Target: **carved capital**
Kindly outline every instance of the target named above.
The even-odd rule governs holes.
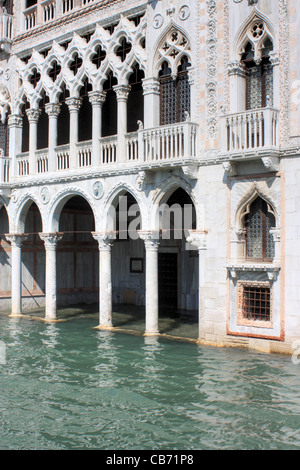
[[[142,80],[143,86],[143,94],[146,95],[151,94],[155,94],[159,95],[160,93],[160,83],[158,79],[154,77],[150,77],[152,78],[147,78]]]
[[[58,103],[47,103],[45,106],[45,110],[49,117],[51,116],[56,117],[59,115],[60,111],[60,106],[62,106]]]
[[[22,245],[25,240],[27,239],[28,235],[26,234],[5,234],[5,236],[8,242],[10,242],[12,247],[17,247],[21,248]]]
[[[26,111],[28,118],[29,122],[37,122],[41,113],[41,110],[37,108],[30,108],[26,110]]]
[[[97,240],[100,252],[101,251],[110,251],[113,244],[113,242],[116,238],[116,234],[115,230],[110,232],[93,232],[92,235],[95,240]]]
[[[182,167],[182,171],[185,176],[192,180],[196,180],[198,177],[198,173],[199,169],[197,165],[191,164],[189,165],[183,165]]]
[[[69,111],[72,112],[78,112],[81,106],[82,100],[81,98],[71,97],[68,98],[67,97],[65,101],[69,108]]]
[[[55,232],[51,233],[39,233],[40,238],[44,241],[46,251],[48,249],[56,249],[56,246],[59,240],[60,241],[62,239],[63,233]]]
[[[106,92],[94,91],[92,91],[88,93],[89,101],[91,102],[92,106],[102,106],[106,99]]]
[[[145,231],[140,230],[138,233],[139,237],[144,241],[145,245],[145,249],[151,251],[157,251],[160,241],[159,233],[158,231],[154,231],[148,230],[150,231],[145,230]]]
[[[22,126],[23,121],[21,116],[18,114],[12,114],[8,116],[8,126],[11,127],[17,127],[21,128]]]
[[[246,75],[246,70],[244,64],[238,61],[233,61],[227,65],[227,68],[229,76],[239,76],[244,78]]]
[[[124,85],[120,84],[121,85],[115,85],[113,88],[116,93],[117,99],[119,101],[127,101],[129,93],[131,89],[132,88],[128,85]]]
[[[207,247],[207,232],[205,231],[195,230],[191,230],[189,231],[189,235],[186,240],[186,241],[192,245],[200,251],[201,250],[205,250]]]

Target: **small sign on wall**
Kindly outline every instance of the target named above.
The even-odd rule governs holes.
[[[133,273],[143,273],[143,258],[130,258],[130,272]]]

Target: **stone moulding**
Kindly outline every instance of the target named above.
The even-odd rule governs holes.
[[[280,264],[271,264],[265,263],[257,264],[239,263],[237,264],[226,264],[225,267],[230,273],[232,279],[239,279],[239,272],[266,272],[267,276],[270,281],[275,281],[280,270]]]

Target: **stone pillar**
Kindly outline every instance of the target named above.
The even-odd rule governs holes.
[[[88,93],[90,101],[92,105],[92,164],[100,163],[100,140],[99,140],[102,136],[102,108],[106,98],[106,93],[98,91],[93,91]]]
[[[22,313],[22,249],[21,249],[23,241],[27,239],[27,235],[21,234],[5,234],[6,238],[11,244],[11,308],[11,315],[18,315]]]
[[[9,156],[11,160],[11,174],[13,178],[17,177],[18,173],[17,163],[16,156],[20,154],[22,150],[22,129],[23,121],[21,116],[17,114],[12,114],[8,116],[9,138]]]
[[[39,233],[40,238],[44,241],[45,245],[46,259],[46,265],[45,288],[46,292],[45,309],[45,320],[55,320],[57,317],[57,294],[56,271],[56,252],[57,242],[61,239],[63,234],[55,232],[57,233]]]
[[[57,169],[56,160],[56,154],[55,149],[57,145],[57,121],[60,110],[60,104],[56,103],[49,103],[45,105],[45,109],[49,117],[49,125],[48,148],[48,172],[53,172]]]
[[[117,157],[118,162],[122,162],[126,161],[126,154],[127,156],[126,147],[126,141],[125,136],[127,133],[127,103],[128,97],[130,90],[130,86],[126,85],[117,85],[113,87],[116,93],[118,109],[117,110],[117,135],[118,159]]]
[[[94,239],[98,241],[99,251],[99,327],[108,328],[112,328],[112,285],[111,262],[111,247],[115,236],[115,232],[107,233],[100,233],[94,232],[93,235]]]
[[[142,79],[143,84],[144,106],[144,128],[147,129],[160,126],[159,120],[160,114],[160,84],[159,80],[155,77],[150,77],[152,78]]]
[[[245,66],[240,62],[236,61],[229,64],[228,69],[229,78],[230,94],[230,113],[234,113],[241,112],[245,111],[246,107],[246,75]]]
[[[29,124],[29,173],[33,176],[36,172],[36,160],[35,153],[37,149],[37,129],[39,117],[41,113],[41,110],[37,108],[30,108],[26,110],[28,118]]]
[[[198,250],[199,258],[199,301],[198,299],[199,307],[198,319],[199,325],[198,324],[199,334],[199,339],[202,335],[202,329],[201,331],[202,324],[203,306],[202,291],[205,285],[205,276],[204,278],[205,270],[205,258],[203,255],[203,251],[206,250],[206,244],[207,232],[198,230],[190,230],[189,235],[186,240],[186,241],[192,245]]]
[[[77,149],[76,145],[78,142],[78,118],[79,110],[81,106],[82,100],[81,98],[74,98],[69,97],[65,101],[69,108],[70,118],[70,168],[73,169],[77,168]]]
[[[158,287],[158,256],[159,236],[159,232],[149,231],[139,231],[139,235],[142,240],[144,240],[146,253],[146,269],[145,273],[146,281],[146,317],[145,322],[146,326],[145,331],[145,335],[155,335],[159,334],[158,322],[159,310]]]

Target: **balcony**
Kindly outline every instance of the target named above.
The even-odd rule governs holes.
[[[197,137],[198,125],[189,121],[177,124],[164,126],[158,128],[144,129],[125,135],[125,139],[119,141],[117,135],[100,138],[96,143],[98,148],[94,150],[92,140],[77,143],[74,150],[67,144],[48,149],[36,150],[32,156],[28,152],[16,155],[16,180],[33,177],[38,178],[54,172],[63,177],[70,175],[95,173],[96,171],[105,172],[130,170],[135,171],[142,169],[147,170],[163,167],[185,166],[198,161],[197,150]],[[52,159],[52,167],[50,164]]]
[[[271,157],[277,157],[279,152],[279,110],[271,107],[249,110],[244,112],[224,115],[221,119],[222,133],[221,150],[221,154],[229,159],[240,161],[256,158]]]

